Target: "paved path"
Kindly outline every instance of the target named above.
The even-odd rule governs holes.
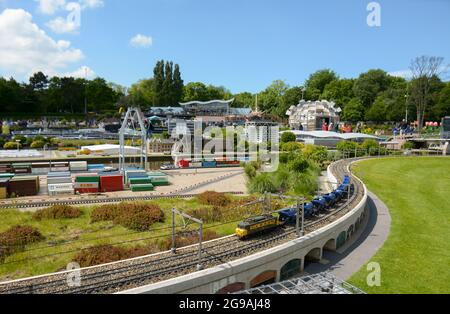
[[[351,238],[347,244],[336,252],[324,251],[323,258],[320,263],[312,264],[308,265],[305,269],[305,273],[312,274],[326,271],[330,271],[338,278],[342,280],[348,280],[351,276],[357,272],[375,255],[385,242],[390,232],[391,222],[391,218],[387,207],[377,196],[369,191],[368,206],[370,214],[366,216],[367,223],[366,228],[360,230]]]

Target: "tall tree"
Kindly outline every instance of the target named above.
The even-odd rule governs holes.
[[[326,100],[335,102],[337,106],[343,109],[347,103],[348,104],[351,99],[355,97],[353,90],[353,88],[355,81],[354,79],[338,79],[340,80],[335,80],[328,84],[326,86],[322,94],[321,98]]]
[[[410,68],[412,74],[411,95],[411,99],[417,110],[417,119],[419,126],[419,131],[421,130],[424,124],[425,116],[430,103],[430,98],[431,82],[433,77],[437,77],[441,73],[444,59],[441,57],[436,57],[423,56],[415,58],[411,63]]]
[[[164,60],[160,60],[162,61],[158,61],[154,69],[153,85],[154,91],[154,97],[153,104],[154,106],[158,106],[167,105],[165,104],[164,103],[164,92],[165,72],[165,68],[164,64],[165,64]]]
[[[333,71],[329,69],[323,69],[325,70],[320,70],[310,75],[309,79],[307,80],[305,85],[306,87],[306,100],[318,100],[324,91],[325,87],[332,82],[338,79],[337,74]]]
[[[161,103],[166,106],[170,106],[174,104],[173,81],[173,62],[166,62],[165,65],[165,71],[164,75],[165,77],[163,85],[162,98]]]
[[[183,95],[184,82],[182,80],[180,68],[178,64],[175,64],[173,75],[173,105],[175,105],[182,101]]]
[[[378,70],[371,70],[365,73],[361,74],[354,84],[353,90],[355,95],[361,102],[365,108],[369,108],[373,104],[379,93],[384,91],[388,89],[390,82],[390,77],[385,71],[377,69]]]

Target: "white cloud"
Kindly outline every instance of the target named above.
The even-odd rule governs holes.
[[[34,0],[38,2],[39,2],[39,10],[40,12],[45,14],[52,15],[57,11],[64,8],[65,4],[65,0]]]
[[[148,47],[152,46],[153,42],[153,41],[152,37],[147,36],[140,34],[139,34],[135,36],[130,40],[130,44],[135,47]]]
[[[104,6],[104,1],[102,0],[82,0],[80,1],[81,7],[82,9],[86,9],[88,8],[90,9],[102,7]]]
[[[86,66],[83,66],[78,69],[74,71],[63,74],[62,76],[69,77],[80,78],[84,78],[91,79],[97,77],[96,73],[90,68]]]
[[[68,20],[61,17],[58,17],[46,23],[47,28],[48,27],[54,32],[58,34],[68,33],[72,33],[76,32],[79,28],[79,24],[75,23],[72,21],[68,21]]]
[[[407,79],[410,79],[412,76],[412,72],[409,70],[399,70],[401,71],[396,71],[388,73],[390,75],[395,77],[399,77]]]
[[[72,47],[69,41],[62,40],[56,41],[49,36],[32,21],[32,15],[22,9],[6,9],[0,15],[0,70],[3,76],[13,76],[22,79],[26,78],[34,72],[41,71],[51,76],[56,75],[62,70],[66,69],[69,65],[78,62],[84,58],[82,51]]]

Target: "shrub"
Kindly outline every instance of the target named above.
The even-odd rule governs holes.
[[[190,232],[192,233],[181,234],[183,235],[178,235],[175,239],[175,244],[177,248],[179,248],[191,245],[196,244],[200,241],[199,240],[198,232]],[[202,241],[208,241],[213,240],[218,238],[219,236],[215,231],[209,230],[204,230],[202,236]],[[163,250],[169,250],[172,246],[172,240],[171,238],[167,238],[161,243],[160,244],[160,249]]]
[[[117,215],[118,211],[118,206],[116,205],[101,205],[103,206],[96,207],[91,213],[91,222],[94,223],[104,221],[113,221]]]
[[[285,152],[299,152],[303,150],[305,146],[303,144],[296,142],[290,142],[286,143],[282,143],[281,146],[281,150]]]
[[[295,134],[291,132],[284,132],[281,137],[281,143],[297,142],[296,141],[297,139]]]
[[[193,209],[187,211],[187,214],[202,220],[204,223],[208,223],[221,222],[223,217],[222,213],[221,208],[215,207],[216,206],[212,207],[205,207]]]
[[[224,194],[212,191],[207,191],[197,196],[198,199],[200,203],[204,205],[221,206],[227,206],[230,202],[230,198]]]
[[[91,215],[91,222],[108,221],[112,221],[116,224],[121,225],[126,228],[138,231],[143,231],[148,230],[151,225],[157,222],[164,222],[164,213],[158,205],[152,203],[138,202],[131,202],[127,203],[123,203],[116,205],[106,205],[95,208]]]
[[[266,173],[262,173],[260,174],[250,181],[249,186],[248,188],[250,193],[264,193],[266,192],[273,193],[277,192],[277,187],[271,174]]]
[[[414,148],[414,143],[410,142],[406,142],[402,145],[402,149],[407,150],[415,149]]]
[[[36,228],[28,226],[15,226],[0,234],[0,261],[4,261],[7,256],[16,252],[23,250],[26,245],[42,241],[44,238],[40,232]]]
[[[37,220],[52,219],[72,219],[77,218],[81,216],[82,212],[79,208],[70,206],[68,205],[56,205],[38,211],[33,214],[33,218]]]
[[[34,149],[39,149],[44,147],[45,145],[46,144],[42,141],[38,140],[39,141],[34,141],[32,142],[30,147]]]
[[[7,150],[11,150],[19,148],[22,148],[22,144],[15,142],[8,142],[4,144],[3,148]]]

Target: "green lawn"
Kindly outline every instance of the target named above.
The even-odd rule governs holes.
[[[383,200],[388,207],[392,218],[392,224],[390,236],[382,249],[372,258],[371,262],[378,262],[381,267],[381,287],[369,287],[366,282],[367,272],[365,267],[358,273],[351,278],[350,282],[369,293],[391,294],[422,293],[430,294],[439,293],[450,293],[450,158],[408,158],[388,159],[364,161],[354,166],[354,172],[361,177],[371,191]]]

